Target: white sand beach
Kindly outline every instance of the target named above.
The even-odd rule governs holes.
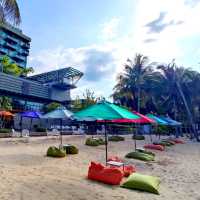
[[[128,200],[132,199],[137,200],[155,200],[159,199],[166,200],[200,200],[200,144],[186,140],[186,144],[177,145],[169,148],[164,152],[156,152],[156,161],[150,163],[134,160],[125,160],[135,165],[138,172],[145,174],[158,176],[161,180],[160,191],[160,195],[156,195],[148,193],[125,189],[117,186],[111,186],[87,180],[87,172],[90,161],[94,161],[105,162],[105,151],[104,146],[94,147],[89,147],[84,145],[85,140],[85,136],[64,136],[64,143],[68,143],[76,145],[81,152],[77,155],[71,155],[64,158],[49,158],[45,156],[47,148],[51,145],[58,145],[60,140],[43,137],[35,138],[30,138],[28,143],[22,142],[22,139],[1,139],[0,142],[0,200],[58,200],[120,200]],[[126,136],[126,141],[115,143],[109,143],[109,155],[116,155],[122,157],[133,149],[134,143],[130,136]],[[144,142],[139,140],[138,147],[142,147]]]

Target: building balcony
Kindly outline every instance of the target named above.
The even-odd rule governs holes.
[[[11,55],[14,60],[24,61],[25,59],[25,57],[20,55],[16,53],[15,53],[11,54]]]
[[[9,42],[10,41],[15,43],[16,45],[18,42],[18,40],[8,35],[6,35],[5,38],[5,40]]]
[[[24,49],[29,49],[30,48],[30,44],[24,43],[20,46]]]
[[[6,43],[5,41],[4,46],[12,50],[17,50],[18,48],[18,47],[7,42]]]
[[[4,48],[1,48],[0,46],[0,52],[4,54],[7,54],[8,52],[8,50]]]

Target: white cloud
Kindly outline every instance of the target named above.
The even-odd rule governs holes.
[[[132,58],[137,53],[142,53],[150,58],[151,61],[165,62],[169,62],[174,58],[180,62],[186,55],[187,46],[183,47],[183,42],[188,40],[187,39],[200,33],[200,23],[198,19],[200,18],[200,4],[196,4],[195,6],[188,6],[184,0],[153,0],[149,1],[145,0],[140,0],[136,9],[136,17],[135,24],[130,25],[130,30],[122,35],[119,35],[120,26],[124,23],[128,23],[124,20],[123,22],[116,17],[101,25],[100,35],[96,37],[101,39],[101,44],[94,44],[77,48],[58,47],[54,49],[43,50],[32,56],[29,62],[31,66],[35,67],[37,73],[57,69],[61,67],[72,66],[86,73],[82,80],[78,83],[78,88],[73,91],[73,96],[82,94],[86,88],[90,88],[100,95],[108,97],[112,93],[112,89],[115,83],[117,73],[122,72],[123,64],[127,58]],[[162,22],[167,24],[173,20],[175,22],[183,22],[177,25],[172,23],[174,26],[167,26],[159,33],[149,33],[149,29],[145,25],[159,17],[161,12],[165,12],[166,14]],[[145,40],[149,40],[148,44]]]
[[[120,19],[118,18],[112,18],[110,21],[106,22],[105,23],[101,25],[102,29],[100,37],[101,38],[104,40],[110,40],[116,38],[118,34],[119,25],[120,23]]]

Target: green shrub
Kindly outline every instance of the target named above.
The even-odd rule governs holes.
[[[36,132],[46,132],[46,128],[41,127],[37,127],[36,130]]]
[[[153,161],[154,160],[154,156],[149,154],[146,154],[141,152],[135,151],[136,152],[131,152],[124,156],[127,158],[131,158],[140,160],[145,161]]]
[[[124,141],[126,139],[124,137],[120,136],[111,136],[107,139],[110,141],[116,142],[120,141]]]
[[[63,148],[66,152],[66,154],[78,154],[79,151],[77,147],[72,145],[68,145],[70,146],[63,146]]]
[[[92,146],[99,146],[99,144],[98,140],[91,138],[87,138],[85,144],[85,145]]]
[[[0,128],[0,133],[11,133],[13,131],[10,129],[2,128],[1,130]]]
[[[137,140],[145,140],[145,136],[141,135],[134,135],[133,134],[132,139]]]
[[[66,154],[65,150],[57,148],[58,147],[52,146],[48,148],[47,152],[47,156],[54,157],[65,157],[66,155]]]

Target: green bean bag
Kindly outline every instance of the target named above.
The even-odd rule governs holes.
[[[116,142],[120,141],[124,141],[126,139],[124,137],[120,136],[116,136],[118,135],[114,136],[111,136],[107,139],[110,141]]]
[[[167,146],[171,146],[171,144],[165,141],[156,141],[158,142],[153,142],[153,144],[158,145]]]
[[[61,157],[59,158],[64,157],[66,156],[66,153],[64,149],[60,149],[54,146],[52,146],[48,148],[47,152],[47,156],[52,157]]]
[[[63,148],[66,152],[66,154],[78,154],[79,151],[77,147],[73,145],[65,145],[67,146],[63,146]]]
[[[139,152],[151,155],[155,157],[155,153],[154,153],[150,151],[148,151],[144,149],[136,149],[137,152]]]
[[[172,145],[170,146],[175,145],[175,142],[168,140],[163,140],[161,141],[169,144]]]
[[[85,145],[92,146],[99,146],[98,140],[91,138],[87,138],[85,144]]]
[[[134,135],[133,134],[132,139],[137,140],[145,140],[145,136],[141,135]]]
[[[98,141],[99,145],[105,145],[105,140],[101,139],[103,138],[98,138]]]
[[[156,194],[159,194],[159,189],[160,179],[157,177],[152,176],[144,175],[138,173],[134,173],[130,175],[127,180],[123,183],[122,187],[130,189],[133,189],[145,191]]]
[[[154,161],[154,156],[149,154],[146,154],[141,152],[135,151],[136,152],[131,152],[124,156],[127,158],[136,159],[144,161]]]

